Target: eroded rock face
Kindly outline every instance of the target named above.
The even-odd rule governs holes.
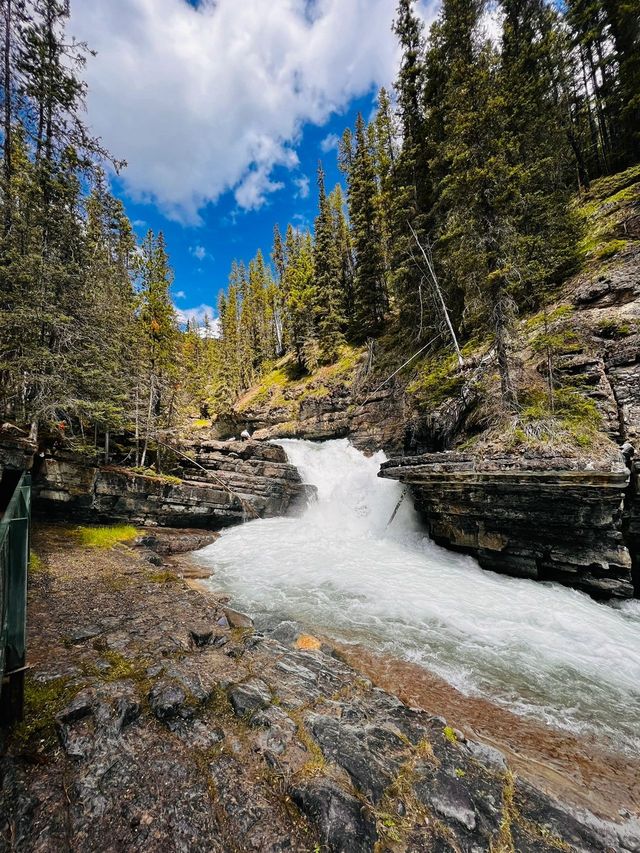
[[[401,385],[390,384],[381,390],[362,388],[355,384],[351,387],[341,386],[330,390],[323,396],[304,399],[300,402],[298,416],[292,421],[290,410],[273,408],[268,402],[251,407],[238,414],[238,423],[249,425],[255,439],[260,440],[279,438],[298,438],[310,440],[323,440],[348,437],[357,448],[376,452],[380,447],[390,452],[399,452],[403,449],[407,402]]]
[[[302,484],[296,468],[288,463],[284,452],[280,447],[254,442],[229,442],[201,441],[188,443],[184,448],[194,461],[183,461],[182,481],[178,483],[175,479],[140,475],[126,468],[87,466],[72,455],[62,453],[46,459],[34,484],[35,511],[42,516],[70,518],[76,521],[129,521],[137,524],[216,529],[257,517],[271,517],[301,510],[305,506],[312,489]]]
[[[478,459],[468,454],[451,452],[393,459],[383,465],[379,476],[398,480],[411,486],[418,509],[426,520],[431,535],[436,542],[474,555],[484,568],[516,576],[558,582],[586,591],[598,597],[631,597],[633,593],[631,554],[623,536],[624,518],[624,497],[631,477],[622,457],[588,463],[577,459],[501,457]],[[638,530],[640,518],[635,518],[634,523]]]

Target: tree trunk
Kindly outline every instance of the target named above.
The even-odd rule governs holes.
[[[496,349],[499,375],[500,375],[501,392],[504,403],[510,408],[514,408],[516,401],[516,397],[509,369],[507,319],[504,303],[504,298],[500,288],[495,293],[494,318]]]
[[[12,222],[12,129],[11,125],[12,113],[12,85],[11,62],[11,51],[12,41],[11,37],[12,19],[12,0],[5,0],[4,7],[4,23],[5,27],[4,40],[4,111],[4,167],[5,189],[4,232],[5,238],[10,231]]]
[[[453,325],[450,319],[449,313],[430,258],[425,249],[422,245],[415,231],[409,222],[407,223],[422,254],[428,269],[432,286],[436,294],[444,315],[445,321],[455,350],[460,368],[464,367],[464,360],[458,342]],[[421,314],[422,312],[422,297],[420,292]],[[421,328],[422,326],[422,316],[421,318]]]
[[[153,402],[154,392],[153,375],[150,379],[149,396],[149,402],[147,422],[142,455],[140,463],[141,467],[144,467],[146,458],[153,414]]]

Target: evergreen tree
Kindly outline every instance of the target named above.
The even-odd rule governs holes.
[[[145,465],[150,439],[157,436],[159,427],[171,425],[174,409],[178,372],[178,331],[175,311],[169,294],[174,275],[170,268],[162,233],[156,237],[150,230],[143,241],[140,263],[140,298],[139,321],[143,363],[146,376],[146,387],[141,395],[146,401],[146,419],[144,423],[144,443],[140,465]]]
[[[330,362],[336,357],[339,347],[344,341],[344,296],[340,288],[340,260],[334,230],[334,221],[325,188],[324,172],[321,163],[318,169],[319,213],[315,223],[314,268],[314,306],[313,310],[314,328],[313,338],[317,339],[321,359]]]
[[[328,197],[333,219],[333,229],[338,259],[338,287],[342,296],[343,314],[347,328],[353,330],[355,321],[354,304],[354,287],[355,265],[352,238],[349,226],[345,213],[345,202],[341,186],[338,183]]]
[[[400,126],[403,143],[395,164],[394,175],[393,202],[389,217],[391,256],[391,282],[398,306],[403,327],[413,338],[424,339],[430,320],[424,296],[424,277],[415,259],[416,247],[411,228],[424,243],[430,227],[429,214],[432,202],[432,191],[429,164],[429,147],[423,108],[425,76],[423,24],[413,10],[414,0],[400,0],[393,29],[399,40],[402,51],[401,68],[395,85]]]
[[[356,124],[355,146],[348,175],[349,201],[349,211],[352,229],[356,263],[354,290],[355,336],[360,339],[377,334],[382,326],[387,306],[383,237],[377,205],[378,190],[373,158],[363,118],[359,113]]]

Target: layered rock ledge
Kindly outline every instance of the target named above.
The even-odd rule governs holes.
[[[72,454],[62,451],[44,459],[42,466],[34,476],[34,504],[37,514],[43,517],[70,519],[79,522],[99,522],[128,521],[137,524],[216,529],[258,517],[271,517],[293,512],[304,507],[311,488],[302,484],[297,468],[287,462],[286,454],[280,447],[254,442],[222,442],[203,440],[182,445],[181,477],[150,476],[125,467],[90,465]]]
[[[632,557],[622,530],[626,527],[624,501],[630,480],[630,473],[622,458],[590,463],[571,458],[514,457],[510,456],[476,458],[468,453],[447,452],[392,459],[382,465],[380,476],[409,484],[415,499],[416,507],[426,521],[431,536],[437,543],[475,556],[482,567],[515,576],[562,583],[585,591],[597,597],[629,597],[633,596]],[[640,526],[638,517],[634,516],[635,536]]]

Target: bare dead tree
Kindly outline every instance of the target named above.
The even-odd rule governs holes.
[[[460,368],[464,367],[464,361],[457,338],[443,294],[436,275],[432,259],[431,247],[427,244],[426,249],[421,243],[415,230],[412,226],[410,222],[407,222],[409,228],[425,262],[431,287],[436,296],[437,301],[440,306],[444,316],[445,322],[455,350]]]

